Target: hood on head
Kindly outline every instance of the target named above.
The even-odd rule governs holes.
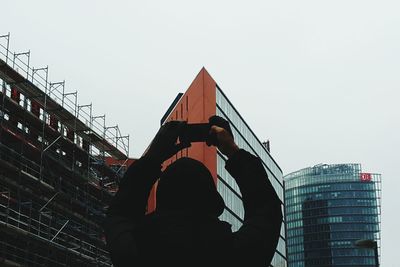
[[[160,212],[167,211],[192,211],[196,213],[202,213],[217,216],[221,215],[225,206],[223,199],[217,190],[212,176],[210,172],[204,164],[199,161],[185,157],[177,160],[168,166],[163,172],[158,183],[156,194],[156,211]]]

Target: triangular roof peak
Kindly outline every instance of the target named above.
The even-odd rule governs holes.
[[[199,77],[211,79],[214,83],[215,81],[206,68],[203,66],[196,77],[195,80],[199,78]]]

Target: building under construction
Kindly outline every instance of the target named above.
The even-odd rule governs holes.
[[[0,36],[0,208],[0,266],[112,266],[106,247],[102,227],[102,223],[107,206],[116,190],[118,182],[129,163],[129,136],[121,136],[118,126],[106,127],[105,116],[93,116],[92,105],[78,105],[77,92],[65,92],[65,81],[52,83],[48,81],[48,68],[34,68],[30,66],[30,52],[14,53],[9,51],[10,34]]]

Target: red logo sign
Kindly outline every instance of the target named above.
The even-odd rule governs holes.
[[[367,182],[371,181],[372,177],[371,173],[360,173],[360,180],[363,182]]]

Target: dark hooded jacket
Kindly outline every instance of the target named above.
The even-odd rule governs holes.
[[[217,190],[210,172],[201,162],[188,158],[182,158],[174,162],[162,173],[160,163],[155,162],[150,158],[143,157],[131,165],[122,180],[119,190],[112,201],[104,227],[108,246],[114,266],[259,266],[268,266],[272,259],[278,242],[282,219],[281,204],[268,178],[260,159],[243,150],[238,150],[226,163],[225,168],[236,181],[241,191],[241,197],[244,209],[244,214],[243,223],[237,232],[232,232],[230,224],[218,218],[224,210],[225,204]],[[156,211],[145,216],[148,196],[152,186],[158,178]],[[229,214],[229,202],[225,213]]]

